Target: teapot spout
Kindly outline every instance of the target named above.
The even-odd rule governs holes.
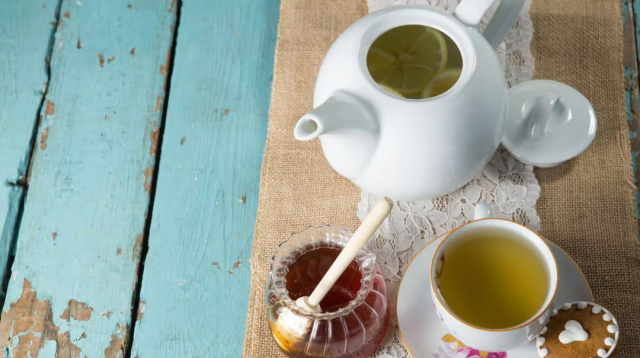
[[[308,141],[316,138],[321,135],[324,131],[325,126],[324,126],[322,121],[317,118],[314,118],[313,111],[307,114],[300,119],[296,125],[294,131],[294,136],[297,140],[304,141]]]
[[[301,141],[308,141],[320,137],[323,149],[328,161],[337,172],[354,181],[365,168],[374,152],[377,143],[378,131],[376,122],[364,102],[355,96],[339,90],[317,107],[303,116],[297,123],[294,129],[294,137]]]
[[[297,123],[294,129],[294,135],[297,140],[304,141],[312,140],[324,134],[340,132],[345,130],[356,129],[367,131],[375,131],[373,121],[361,100],[350,94],[340,91],[331,96],[323,103],[303,116]]]

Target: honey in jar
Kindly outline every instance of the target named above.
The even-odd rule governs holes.
[[[310,296],[313,291],[341,251],[339,248],[321,247],[307,251],[303,254],[290,266],[289,271],[286,275],[286,287],[290,298],[295,301],[300,297],[306,296]],[[345,271],[319,304],[323,312],[333,312],[348,305],[356,296],[361,286],[362,275],[359,267],[356,261],[352,261]]]
[[[274,339],[281,349],[290,357],[364,357],[372,354],[385,337],[391,326],[386,289],[381,271],[375,263],[375,254],[363,248],[320,303],[322,313],[310,313],[298,307],[295,302],[297,298],[310,295],[346,244],[351,234],[348,230],[327,226],[309,228],[292,236],[281,245],[272,260],[271,269],[267,285],[266,300],[269,325]]]

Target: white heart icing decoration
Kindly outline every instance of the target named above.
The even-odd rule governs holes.
[[[585,331],[580,323],[574,320],[568,320],[565,325],[565,330],[560,333],[559,337],[559,341],[564,344],[568,344],[577,341],[586,341],[589,337],[588,333]]]

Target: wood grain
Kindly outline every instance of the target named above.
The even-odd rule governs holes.
[[[155,165],[155,141],[162,112],[156,108],[157,98],[163,99],[166,79],[162,69],[166,67],[174,30],[175,15],[172,1],[118,0],[102,1],[62,0],[60,21],[54,39],[49,90],[40,114],[42,118],[38,131],[29,187],[17,244],[17,250],[0,325],[0,348],[8,357],[124,357],[126,347],[143,232],[149,203],[149,179]]]
[[[16,224],[19,214],[31,152],[31,143],[40,108],[48,82],[47,59],[50,48],[50,39],[54,30],[58,0],[45,0],[43,1],[10,1],[4,4],[0,13],[0,66],[2,77],[0,84],[0,147],[0,281],[5,275],[12,242],[16,234]],[[4,297],[4,292],[0,292],[0,298]]]
[[[176,51],[153,214],[141,293],[140,318],[136,324],[131,356],[141,358],[180,357],[241,357],[250,279],[250,255],[256,216],[260,171],[268,121],[267,117],[279,7],[279,1],[221,0],[185,0],[182,4]]]

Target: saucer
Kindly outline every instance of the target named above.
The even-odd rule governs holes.
[[[431,259],[436,249],[445,236],[441,236],[421,249],[407,268],[399,285],[396,303],[398,327],[401,339],[412,358],[462,358],[479,356],[490,358],[539,358],[534,340],[528,344],[507,352],[493,353],[488,354],[470,349],[452,336],[441,323],[435,312],[430,292],[430,286],[428,274],[430,271]],[[557,261],[559,276],[558,288],[555,300],[556,308],[566,302],[579,301],[593,301],[591,290],[584,275],[575,262],[561,249],[547,240]]]

